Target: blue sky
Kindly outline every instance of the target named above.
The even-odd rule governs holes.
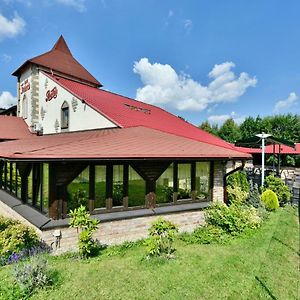
[[[184,0],[59,0],[0,0],[0,106],[7,106],[15,101],[16,91],[16,79],[10,74],[27,59],[50,50],[60,34],[64,36],[74,56],[78,60],[103,84],[105,89],[161,106],[197,125],[205,120],[220,123],[230,116],[240,123],[246,116],[267,115],[279,113],[300,113],[299,97],[300,93],[300,1],[254,0],[249,1],[237,0]]]

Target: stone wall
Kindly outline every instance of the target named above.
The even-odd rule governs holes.
[[[213,197],[213,202],[223,202],[224,200],[224,192],[223,181],[225,169],[222,161],[215,161],[214,164],[214,168],[213,172],[214,176]]]
[[[142,217],[130,219],[107,222],[100,223],[99,229],[94,234],[94,238],[96,238],[103,244],[109,245],[116,244],[120,244],[126,241],[136,241],[147,237],[148,233],[148,229],[153,221],[159,217],[157,216],[148,216],[146,217]],[[204,223],[204,215],[203,210],[186,212],[163,215],[164,218],[170,220],[179,226],[180,232],[190,232],[198,226]],[[61,253],[77,249],[77,240],[78,238],[76,229],[70,228],[57,228],[54,230],[61,230],[60,248],[56,249],[56,253]],[[53,244],[54,246],[55,239],[53,235],[54,229],[51,230],[43,231],[42,234],[43,239],[49,244]]]

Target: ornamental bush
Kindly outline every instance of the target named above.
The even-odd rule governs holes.
[[[177,250],[173,246],[174,239],[178,231],[178,227],[172,222],[164,219],[161,217],[152,223],[151,227],[148,229],[149,233],[149,238],[145,242],[146,247],[147,245],[148,257],[160,256],[161,257],[171,258],[174,257],[174,252]]]
[[[237,203],[241,204],[241,203],[245,202],[248,196],[248,192],[242,190],[242,188],[238,186],[234,187],[228,186],[227,189],[227,191],[229,203]]]
[[[256,208],[264,208],[264,204],[261,200],[261,197],[259,191],[258,186],[255,182],[254,185],[252,179],[250,182],[250,188],[248,196],[246,199],[245,203],[248,205],[250,205]]]
[[[215,204],[205,212],[205,218],[208,225],[212,225],[221,228],[225,232],[231,235],[237,235],[247,230],[252,229],[258,228],[261,224],[263,220],[256,209],[254,207],[250,207],[237,204],[233,204],[229,206],[221,203]]]
[[[189,233],[185,233],[180,236],[181,240],[182,240],[188,244],[224,244],[228,239],[229,235],[221,228],[217,226],[211,225],[204,225],[206,226],[201,226],[195,229],[191,234]]]
[[[271,190],[266,190],[262,193],[261,198],[264,203],[265,203],[265,207],[269,210],[275,210],[279,208],[279,202],[276,194]]]
[[[34,229],[25,225],[18,221],[13,220],[8,218],[0,217],[0,257],[7,258],[14,253],[18,253],[25,249],[31,248],[38,244],[39,239],[37,234]]]
[[[248,193],[250,188],[246,173],[243,171],[237,171],[227,177],[227,186],[233,188],[240,187],[240,189],[244,192]]]
[[[90,214],[87,211],[85,206],[81,205],[80,207],[70,211],[70,220],[69,227],[76,228],[79,233],[78,243],[79,249],[79,253],[82,258],[85,258],[93,256],[97,253],[99,248],[97,241],[93,239],[92,234],[98,229],[99,221],[95,219],[90,218]]]
[[[274,174],[272,174],[267,177],[266,178],[264,182],[264,187],[263,185],[262,191],[269,190],[271,190],[277,195],[278,199],[280,205],[283,206],[290,201],[291,197],[291,194],[288,187],[281,179],[282,178],[275,177]]]

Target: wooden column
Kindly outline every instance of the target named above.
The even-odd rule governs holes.
[[[4,190],[7,190],[7,162],[5,162],[4,165]]]
[[[191,164],[191,197],[194,202],[196,199],[196,164],[197,163],[193,162]]]
[[[12,193],[13,181],[13,165],[10,161],[9,166],[10,166],[9,170],[10,174],[9,178],[10,176],[9,189],[10,193]]]
[[[112,164],[108,164],[106,168],[106,208],[107,210],[111,210],[113,205],[113,201],[112,197],[113,191],[113,166]]]
[[[90,164],[89,169],[89,202],[88,207],[89,205],[89,211],[92,212],[95,208],[95,166],[94,164]]]
[[[211,161],[210,164],[210,172],[209,189],[210,189],[209,192],[209,201],[213,201],[213,196],[214,180],[214,161]],[[226,189],[224,187],[224,201],[225,199],[225,194],[227,195]]]
[[[131,165],[134,169],[146,182],[146,192],[145,203],[146,207],[155,207],[156,203],[156,196],[155,192],[156,188],[156,181],[161,175],[167,169],[171,163],[172,162],[164,161],[140,161],[142,162],[137,162],[131,163]]]
[[[48,205],[49,217],[54,219],[55,220],[59,218],[59,208],[58,201],[56,193],[56,175],[55,164],[53,163],[49,163],[48,185],[49,191],[49,201]]]
[[[19,171],[19,173],[21,177],[21,199],[23,203],[26,203],[28,199],[28,177],[30,173],[32,166],[30,163],[20,162],[16,164]]]
[[[2,161],[0,161],[0,187],[2,190],[3,184],[3,178],[2,178],[4,170],[4,162]]]
[[[156,205],[156,180],[148,180],[150,179],[146,180],[146,207],[149,208],[154,208]]]
[[[175,203],[177,202],[178,192],[178,164],[179,163],[175,162],[173,164],[173,202]]]
[[[123,169],[123,206],[126,210],[128,207],[128,191],[129,173],[129,166],[128,164],[124,164]]]

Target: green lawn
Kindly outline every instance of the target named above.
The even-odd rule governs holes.
[[[149,261],[144,259],[145,253],[144,247],[139,245],[124,251],[105,250],[99,257],[85,261],[63,257],[51,257],[49,261],[50,267],[58,271],[57,280],[53,287],[37,292],[31,299],[195,299],[298,299],[299,275],[298,270],[299,248],[299,233],[298,216],[295,209],[288,207],[272,214],[266,224],[252,236],[236,239],[228,245],[187,245],[180,241],[176,242],[177,250],[177,259],[168,261],[154,260]],[[0,272],[0,296],[2,287],[12,285],[10,277],[11,266],[3,268]]]

